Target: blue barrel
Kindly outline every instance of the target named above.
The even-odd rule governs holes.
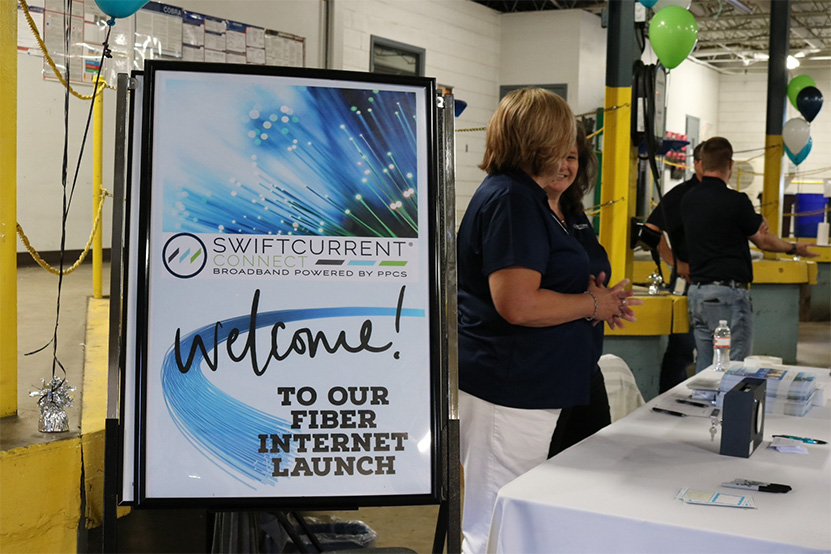
[[[796,237],[817,238],[818,224],[823,221],[823,213],[820,211],[825,209],[827,200],[822,194],[795,194],[794,213],[799,214],[816,211],[819,213],[812,215],[796,215],[794,223],[794,233]]]

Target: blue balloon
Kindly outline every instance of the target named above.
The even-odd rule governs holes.
[[[807,143],[800,152],[794,155],[786,145],[785,150],[788,157],[794,165],[800,165],[807,157],[810,153],[812,148],[812,139],[813,138],[809,137]]]
[[[639,2],[647,8],[652,8],[657,2],[657,0],[639,0]]]
[[[123,18],[128,17],[140,9],[150,1],[148,0],[95,0],[95,2],[102,11],[113,18]]]
[[[797,94],[796,106],[805,119],[810,123],[814,119],[821,109],[823,102],[823,97],[820,91],[814,86],[806,86]]]

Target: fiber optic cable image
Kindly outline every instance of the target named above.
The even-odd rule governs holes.
[[[173,126],[174,133],[158,133],[169,138],[157,146],[156,172],[161,169],[164,191],[163,231],[170,232],[405,238],[418,237],[418,191],[417,104],[416,93],[407,91],[272,84],[263,79],[243,86],[231,81],[169,80],[165,84],[165,99],[156,108],[156,126]]]

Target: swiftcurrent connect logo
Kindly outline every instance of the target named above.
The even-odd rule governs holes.
[[[165,245],[162,251],[162,257],[165,268],[173,275],[179,278],[185,279],[193,277],[200,273],[205,267],[207,260],[205,244],[196,235],[189,233],[181,233],[171,237]]]

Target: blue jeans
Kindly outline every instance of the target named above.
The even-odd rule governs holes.
[[[730,360],[741,360],[752,354],[753,324],[752,304],[749,291],[745,289],[716,285],[692,285],[689,290],[688,297],[691,321],[697,350],[696,371],[699,372],[711,365],[713,360],[713,333],[720,320],[726,320],[731,330],[731,341]]]

